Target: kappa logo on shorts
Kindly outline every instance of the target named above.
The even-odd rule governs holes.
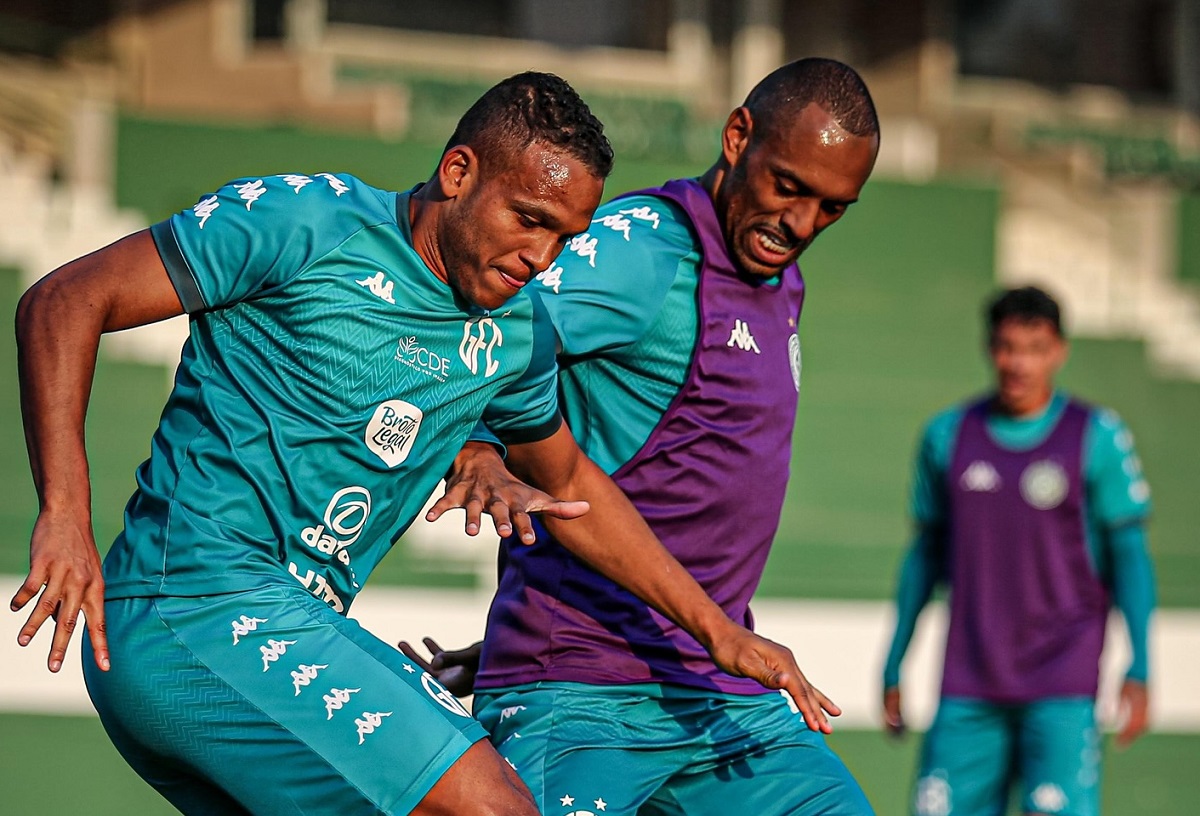
[[[367,427],[364,439],[368,448],[374,453],[390,468],[396,467],[406,460],[417,438],[423,416],[421,409],[403,400],[393,399],[382,403],[377,407]]]
[[[918,782],[915,797],[915,809],[918,816],[949,816],[953,806],[953,798],[952,791],[944,771],[936,771],[931,774],[923,777]]]
[[[251,618],[245,615],[241,615],[239,620],[232,621],[233,646],[239,644],[239,639],[256,630],[259,624],[268,622],[268,619]]]
[[[322,697],[327,711],[327,720],[331,720],[333,716],[334,711],[341,710],[346,703],[349,702],[351,695],[360,692],[362,688],[343,689],[335,688],[331,688],[330,692]]]
[[[294,696],[299,696],[302,687],[308,687],[317,676],[320,671],[329,668],[328,664],[314,664],[312,665],[300,664],[297,670],[291,672],[295,692]]]
[[[292,641],[268,639],[267,645],[259,647],[263,660],[263,671],[266,672],[269,668],[269,664],[278,661],[279,657],[285,654],[288,646],[295,645],[298,641]]]
[[[515,706],[512,706],[502,709],[499,722],[503,722],[508,719],[514,716],[521,711],[527,710],[524,705],[519,705]]]
[[[1055,784],[1046,782],[1036,787],[1031,794],[1031,801],[1038,811],[1048,814],[1058,813],[1064,810],[1068,804],[1067,798],[1062,788]]]
[[[423,672],[421,680],[426,691],[437,703],[450,712],[463,717],[470,717],[470,714],[456,697],[428,672]]]
[[[393,712],[363,712],[361,718],[356,718],[354,722],[356,726],[359,739],[358,744],[361,745],[365,742],[365,737],[371,734],[382,724],[383,718],[391,716]]]

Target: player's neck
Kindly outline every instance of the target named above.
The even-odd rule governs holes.
[[[1002,395],[998,394],[993,398],[993,408],[996,412],[1013,419],[1031,419],[1041,416],[1048,409],[1056,394],[1056,389],[1052,386],[1047,390],[1040,392],[1035,396],[1025,400],[1005,400]]]
[[[413,247],[431,273],[444,283],[449,284],[448,276],[437,239],[439,215],[438,203],[425,194],[432,186],[425,185],[410,196],[408,204]]]

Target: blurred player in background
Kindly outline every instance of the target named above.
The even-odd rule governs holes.
[[[1090,816],[1099,812],[1100,745],[1094,713],[1100,655],[1111,601],[1121,609],[1129,629],[1133,657],[1120,696],[1125,722],[1118,741],[1127,745],[1145,730],[1147,719],[1148,631],[1155,591],[1144,526],[1149,510],[1149,493],[1129,431],[1114,412],[1081,403],[1055,388],[1055,377],[1069,355],[1057,303],[1041,290],[1031,287],[1002,292],[988,307],[989,353],[995,376],[994,392],[939,414],[926,426],[916,462],[913,507],[918,530],[901,572],[897,596],[897,625],[884,671],[884,725],[895,734],[903,731],[899,669],[918,617],[939,580],[950,586],[950,621],[939,710],[924,742],[913,809],[918,816],[969,816],[1004,813],[1013,780],[1019,780],[1024,813]]]
[[[878,154],[878,121],[867,88],[854,70],[832,60],[804,59],[767,76],[726,120],[718,161],[699,179],[680,180],[616,199],[598,210],[587,233],[576,237],[531,289],[550,315],[560,348],[560,393],[567,422],[588,454],[614,478],[669,549],[734,620],[753,625],[749,607],[778,525],[788,477],[801,367],[798,327],[805,286],[795,261],[804,249],[856,201]],[[481,651],[442,652],[432,641],[433,667],[461,692],[475,691],[475,712],[500,752],[530,786],[543,812],[645,814],[864,814],[872,811],[857,783],[824,742],[825,720],[798,716],[785,699],[722,673],[692,637],[557,545],[553,533],[538,526],[538,542],[527,548],[511,537],[502,543],[499,583]],[[470,478],[452,483],[447,496],[470,506]],[[477,458],[501,466],[494,452],[483,446]]]
[[[429,182],[400,194],[375,189],[349,175],[293,174],[235,181],[179,215],[56,270],[22,297],[18,317],[23,415],[41,509],[32,535],[30,574],[12,602],[16,610],[41,594],[18,638],[24,646],[52,613],[57,619],[49,661],[57,672],[82,608],[95,661],[84,661],[89,692],[115,745],[136,771],[182,811],[201,814],[302,813],[537,814],[528,791],[484,738],[486,733],[437,681],[344,616],[363,582],[421,507],[484,414],[517,464],[545,488],[592,501],[592,514],[567,522],[546,518],[564,545],[695,634],[723,667],[809,699],[810,692],[788,651],[733,623],[656,540],[611,480],[580,453],[558,414],[553,346],[540,307],[520,290],[557,255],[571,235],[587,229],[613,158],[600,124],[565,81],[529,72],[491,88],[464,116]],[[90,524],[84,417],[100,334],[182,313],[191,314],[191,334],[121,534],[101,569]],[[516,500],[568,518],[586,509],[510,484],[487,497],[494,509]]]

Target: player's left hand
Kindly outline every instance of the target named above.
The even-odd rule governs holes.
[[[434,521],[450,509],[461,508],[466,510],[465,532],[473,537],[479,533],[481,513],[492,515],[498,533],[503,537],[513,535],[514,527],[523,544],[531,544],[536,540],[529,514],[538,513],[565,520],[574,519],[587,513],[590,507],[586,501],[561,501],[524,483],[511,474],[492,445],[481,442],[468,442],[456,457],[446,478],[446,492],[431,508],[426,515],[427,521]]]
[[[1136,680],[1126,679],[1120,693],[1119,714],[1122,724],[1116,738],[1118,746],[1122,748],[1128,747],[1148,729],[1149,703],[1147,685]]]
[[[791,650],[735,624],[731,633],[716,640],[710,651],[716,665],[729,674],[754,679],[766,688],[786,691],[792,700],[810,730],[829,734],[833,730],[827,716],[841,716],[841,709],[808,681],[797,665]]]

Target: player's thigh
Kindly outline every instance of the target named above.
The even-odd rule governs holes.
[[[791,702],[780,694],[748,695],[709,695],[705,706],[691,715],[691,726],[697,736],[693,741],[693,756],[685,768],[671,777],[639,812],[643,816],[723,816],[739,812],[768,816],[868,816],[874,812],[860,786],[838,756],[828,747],[822,734],[809,730]]]
[[[912,812],[917,816],[1002,816],[1006,808],[1009,786],[1013,771],[1012,762],[1014,743],[1015,716],[1012,708],[975,700],[943,698],[933,722],[923,741],[916,788],[913,795]]]
[[[255,813],[406,813],[412,810],[443,774],[485,732],[439,684],[395,650],[302,592],[284,586],[201,599],[157,598],[125,607],[120,601],[107,604],[113,671],[91,673],[89,688],[124,738],[133,741],[141,752],[207,781]]]
[[[1090,698],[1073,697],[1048,699],[1029,704],[1022,718],[1019,739],[1019,755],[1023,812],[1028,813],[1079,816],[1096,816],[1099,812],[1099,785],[1101,758],[1100,741],[1095,722],[1094,701]]]
[[[475,695],[475,715],[489,732],[498,752],[509,762],[529,788],[540,811],[555,814],[632,814],[686,759],[686,747],[661,721],[661,710],[648,696],[579,684],[546,683]]]

